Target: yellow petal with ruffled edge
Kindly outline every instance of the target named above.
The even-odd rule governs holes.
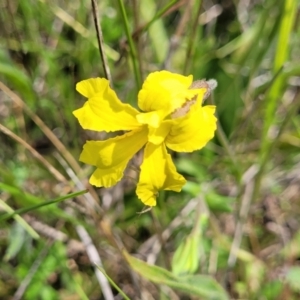
[[[203,147],[207,144],[207,142],[213,138],[216,128],[216,124],[217,120],[214,114],[215,110],[215,106],[208,106],[202,107],[198,104],[192,107],[189,113],[183,117],[176,119],[168,135],[165,140],[166,146],[171,149],[178,152],[190,152],[201,149]]]
[[[144,153],[144,157],[143,162],[141,166],[141,171],[139,181],[136,192],[138,197],[145,205],[150,206],[156,206],[156,198],[160,190],[172,190],[177,192],[181,191],[182,187],[186,182],[183,176],[176,172],[176,168],[172,160],[171,156],[167,152],[166,148],[164,144],[158,146],[151,143],[148,143],[145,148]]]
[[[107,79],[103,78],[92,78],[85,80],[81,81],[76,84],[76,90],[82,95],[87,98],[90,98],[99,93],[101,94],[109,85],[109,81]]]
[[[90,179],[90,184],[100,187],[110,187],[118,182],[122,177],[129,160],[132,158],[134,154],[140,150],[147,141],[148,130],[144,126],[144,128],[126,133],[126,134],[103,141],[87,141],[80,156],[80,161],[97,167],[96,171],[92,175]]]
[[[142,113],[137,116],[137,120],[142,124],[147,124],[153,127],[158,127],[163,119],[168,115],[183,105],[186,101],[191,99],[199,93],[199,89],[189,89],[192,83],[193,78],[192,75],[188,76],[184,76],[166,71],[161,71],[152,73],[147,77],[138,95],[138,104],[139,108],[147,113]]]
[[[118,98],[116,94],[109,86],[108,80],[101,78],[93,78],[79,82],[76,86],[77,91],[89,99],[82,108],[73,111],[73,113],[83,128],[96,131],[104,131],[108,132],[122,130],[131,130],[136,129],[141,126],[136,120],[136,116],[139,112],[130,105],[122,103]]]

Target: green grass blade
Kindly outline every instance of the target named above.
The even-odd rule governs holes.
[[[172,0],[165,6],[155,14],[151,20],[143,27],[143,32],[148,30],[151,25],[157,20],[163,16],[174,4],[178,2],[178,0]]]
[[[13,218],[23,227],[32,238],[37,239],[39,238],[39,234],[24,220],[21,216],[17,215],[16,214]],[[15,212],[14,210],[1,199],[0,200],[0,208],[1,208],[7,212],[9,214],[14,214]]]
[[[148,29],[149,36],[154,49],[155,55],[159,63],[163,63],[166,58],[169,46],[169,42],[167,34],[163,23],[161,19],[155,19],[156,2],[152,0],[144,0],[143,5],[141,5],[141,15],[144,20],[150,20],[152,26]]]
[[[61,202],[70,198],[76,197],[86,193],[87,191],[88,190],[85,190],[81,191],[68,194],[64,196],[59,197],[48,201],[27,207],[16,210],[13,213],[5,214],[1,216],[0,217],[0,222],[8,219],[17,215],[23,214],[40,208],[46,206],[56,203],[57,203]]]
[[[293,27],[294,22],[296,13],[297,1],[295,0],[286,0],[285,3],[284,11],[283,13],[279,30],[279,35],[273,68],[273,73],[275,74],[279,72],[288,58],[290,48],[289,41]],[[279,102],[284,90],[284,77],[280,74],[276,79],[271,87],[266,99],[266,110],[265,114],[262,141],[261,155],[268,151],[267,150],[269,142],[267,138],[267,135],[270,127],[274,121],[276,116],[275,115],[276,108]]]

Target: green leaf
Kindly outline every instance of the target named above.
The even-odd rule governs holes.
[[[296,292],[300,292],[299,280],[300,276],[300,267],[291,267],[288,271],[287,275],[286,276],[286,280],[290,287],[292,289]]]
[[[9,244],[4,257],[4,261],[8,261],[16,256],[19,252],[25,240],[26,235],[25,232],[24,228],[18,223],[16,223],[11,227],[9,239]]]
[[[283,283],[279,280],[275,280],[277,281],[268,282],[263,285],[260,294],[265,299],[278,299],[278,296],[282,293],[283,287]]]
[[[204,275],[194,275],[182,276],[178,277],[165,269],[155,266],[151,266],[146,263],[131,256],[125,251],[123,251],[123,254],[127,260],[132,269],[138,273],[145,278],[153,282],[158,284],[162,284],[166,285],[170,287],[194,296],[201,297],[201,299],[216,300],[225,300],[229,299],[224,289],[216,282],[214,278]]]
[[[18,91],[22,96],[26,98],[27,102],[29,101],[31,103],[35,98],[35,96],[32,88],[32,84],[30,78],[14,64],[11,60],[6,54],[2,52],[0,55],[0,77],[5,78],[7,82],[9,82],[10,86],[18,90]]]
[[[199,265],[199,247],[201,238],[201,234],[196,234],[198,235],[190,235],[180,244],[175,253],[172,260],[172,272],[176,275],[188,273],[194,273],[197,269]]]
[[[199,194],[201,190],[201,188],[200,184],[194,182],[188,181],[187,181],[185,185],[184,185],[182,190],[188,193],[194,197],[197,197]]]
[[[201,165],[194,162],[193,160],[185,158],[180,158],[177,162],[176,166],[180,172],[184,172],[195,177],[196,178],[202,181],[207,175],[206,169]]]
[[[232,212],[232,204],[234,200],[234,198],[233,197],[223,196],[218,194],[213,191],[211,191],[205,195],[205,200],[211,211],[218,212]]]
[[[300,242],[300,232],[296,233],[292,240],[282,249],[281,253],[284,259],[289,260],[293,260],[299,257],[300,255],[300,246],[299,248]]]
[[[225,291],[211,276],[197,274],[199,275],[189,275],[181,277],[177,289],[193,295],[201,297],[201,299],[216,300],[223,300],[230,299]],[[175,288],[177,286],[172,286]]]
[[[214,212],[232,212],[232,204],[234,200],[234,198],[217,194],[214,190],[210,190],[205,192],[203,191],[203,195],[206,202],[210,210]],[[194,182],[188,181],[183,188],[184,192],[185,191],[194,197],[197,197],[203,189],[202,189],[200,184]]]
[[[153,49],[156,55],[158,62],[161,63],[165,60],[167,55],[167,51],[169,47],[169,41],[162,19],[158,19],[153,22],[148,30],[149,37],[152,43]],[[142,19],[147,22],[156,17],[155,13],[157,8],[156,7],[157,4],[156,1],[150,0],[144,0],[142,5],[140,7],[140,11]]]
[[[37,239],[39,238],[39,235],[21,216],[17,215],[13,217],[23,228],[23,229],[27,231],[27,232],[32,238]],[[8,213],[14,213],[14,210],[1,199],[0,200],[0,208]],[[24,237],[24,234],[23,235]]]

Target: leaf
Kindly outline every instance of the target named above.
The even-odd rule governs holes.
[[[187,181],[185,185],[184,185],[182,190],[188,193],[194,197],[197,197],[199,194],[201,190],[201,188],[200,184],[190,181]]]
[[[212,190],[210,190],[205,193],[203,191],[203,195],[208,206],[211,211],[216,212],[232,212],[232,206],[231,206],[235,198],[221,195]],[[194,197],[196,197],[200,194],[202,189],[200,184],[194,182],[188,181],[183,188],[184,192],[185,191]]]
[[[131,256],[124,249],[123,254],[132,269],[138,273],[143,277],[153,282],[158,284],[162,284],[166,285],[170,287],[194,296],[201,297],[201,299],[216,300],[225,300],[229,299],[224,289],[216,282],[214,278],[204,275],[194,275],[182,276],[178,277],[165,269],[155,266],[151,266],[144,262]]]
[[[286,276],[286,280],[291,289],[295,291],[296,292],[300,292],[299,280],[300,276],[300,267],[291,267],[288,271],[287,275]]]
[[[203,275],[197,274],[199,275],[189,275],[181,277],[180,280],[179,286],[174,286],[174,288],[180,289],[185,292],[191,294],[202,297],[201,299],[218,300],[223,300],[230,299],[225,291],[211,276]]]
[[[11,227],[9,239],[9,244],[4,257],[4,261],[8,261],[16,256],[19,252],[25,240],[26,235],[25,232],[24,228],[18,223],[16,223]]]
[[[193,176],[198,179],[198,182],[202,182],[206,178],[207,174],[206,169],[201,165],[194,162],[193,160],[185,158],[180,158],[177,162],[176,166],[180,172],[183,172]],[[187,183],[195,184],[194,182],[188,181]],[[199,184],[196,185],[199,187]]]
[[[232,212],[232,204],[235,198],[221,195],[218,194],[213,191],[209,191],[205,196],[205,200],[207,204],[211,211],[218,212]]]
[[[190,235],[180,244],[175,253],[172,260],[172,273],[176,275],[190,273],[188,274],[194,273],[197,269],[199,265],[199,246],[201,237],[201,233],[196,235]]]
[[[300,232],[299,232],[297,233],[296,233],[292,240],[282,249],[281,253],[284,258],[284,259],[293,261],[291,260],[297,259],[300,255],[300,249],[299,244],[300,246]]]
[[[7,83],[8,81],[10,85],[11,86],[18,90],[19,93],[31,103],[35,98],[35,96],[32,88],[32,84],[30,78],[14,64],[6,54],[6,53],[1,52],[0,55],[0,73],[1,77],[6,79]]]
[[[23,227],[32,238],[37,239],[39,238],[39,236],[37,232],[20,216],[19,215],[15,215],[13,218]],[[8,213],[14,213],[14,210],[8,205],[0,198],[0,208]]]
[[[151,26],[148,30],[149,36],[151,40],[154,52],[155,52],[158,62],[161,63],[166,59],[167,54],[167,50],[169,47],[169,40],[162,20],[161,19],[157,19]],[[142,5],[140,6],[141,14],[142,17],[144,21],[150,21],[154,16],[155,18],[156,5],[156,1],[150,0],[144,0]]]

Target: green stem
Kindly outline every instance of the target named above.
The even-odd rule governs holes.
[[[158,19],[162,16],[177,2],[179,1],[177,0],[172,0],[155,15],[154,16],[151,21],[150,21],[144,26],[142,30],[143,32],[147,31],[152,24]]]
[[[289,42],[289,38],[293,29],[294,22],[296,13],[297,1],[295,0],[286,0],[283,12],[281,19],[279,30],[279,35],[278,39],[276,52],[274,60],[273,71],[274,76],[280,72],[288,58],[290,45]],[[283,95],[284,89],[285,78],[280,74],[276,78],[267,96],[266,100],[266,108],[264,120],[265,120],[263,129],[262,138],[261,157],[266,152],[269,143],[268,134],[269,129],[276,119],[276,115],[275,112],[282,95]]]
[[[137,56],[135,46],[133,42],[132,36],[130,31],[129,26],[128,20],[123,1],[122,0],[118,0],[122,16],[126,34],[129,45],[130,51],[130,55],[132,60],[133,68],[135,76],[135,80],[137,85],[137,89],[140,89],[141,85],[141,75],[139,71]]]
[[[262,145],[260,149],[259,162],[259,171],[256,177],[255,183],[252,196],[252,203],[258,197],[262,180],[269,157],[272,150],[277,142],[279,136],[272,142],[268,137],[268,133],[271,126],[275,123],[277,118],[276,113],[276,109],[284,91],[284,86],[287,79],[281,72],[286,61],[287,61],[289,53],[289,38],[292,31],[296,13],[297,1],[295,0],[286,0],[281,18],[279,30],[279,36],[277,45],[277,49],[274,60],[273,70],[274,78],[273,83],[265,99],[266,105],[266,109],[264,119],[264,124],[261,141],[262,141]]]

